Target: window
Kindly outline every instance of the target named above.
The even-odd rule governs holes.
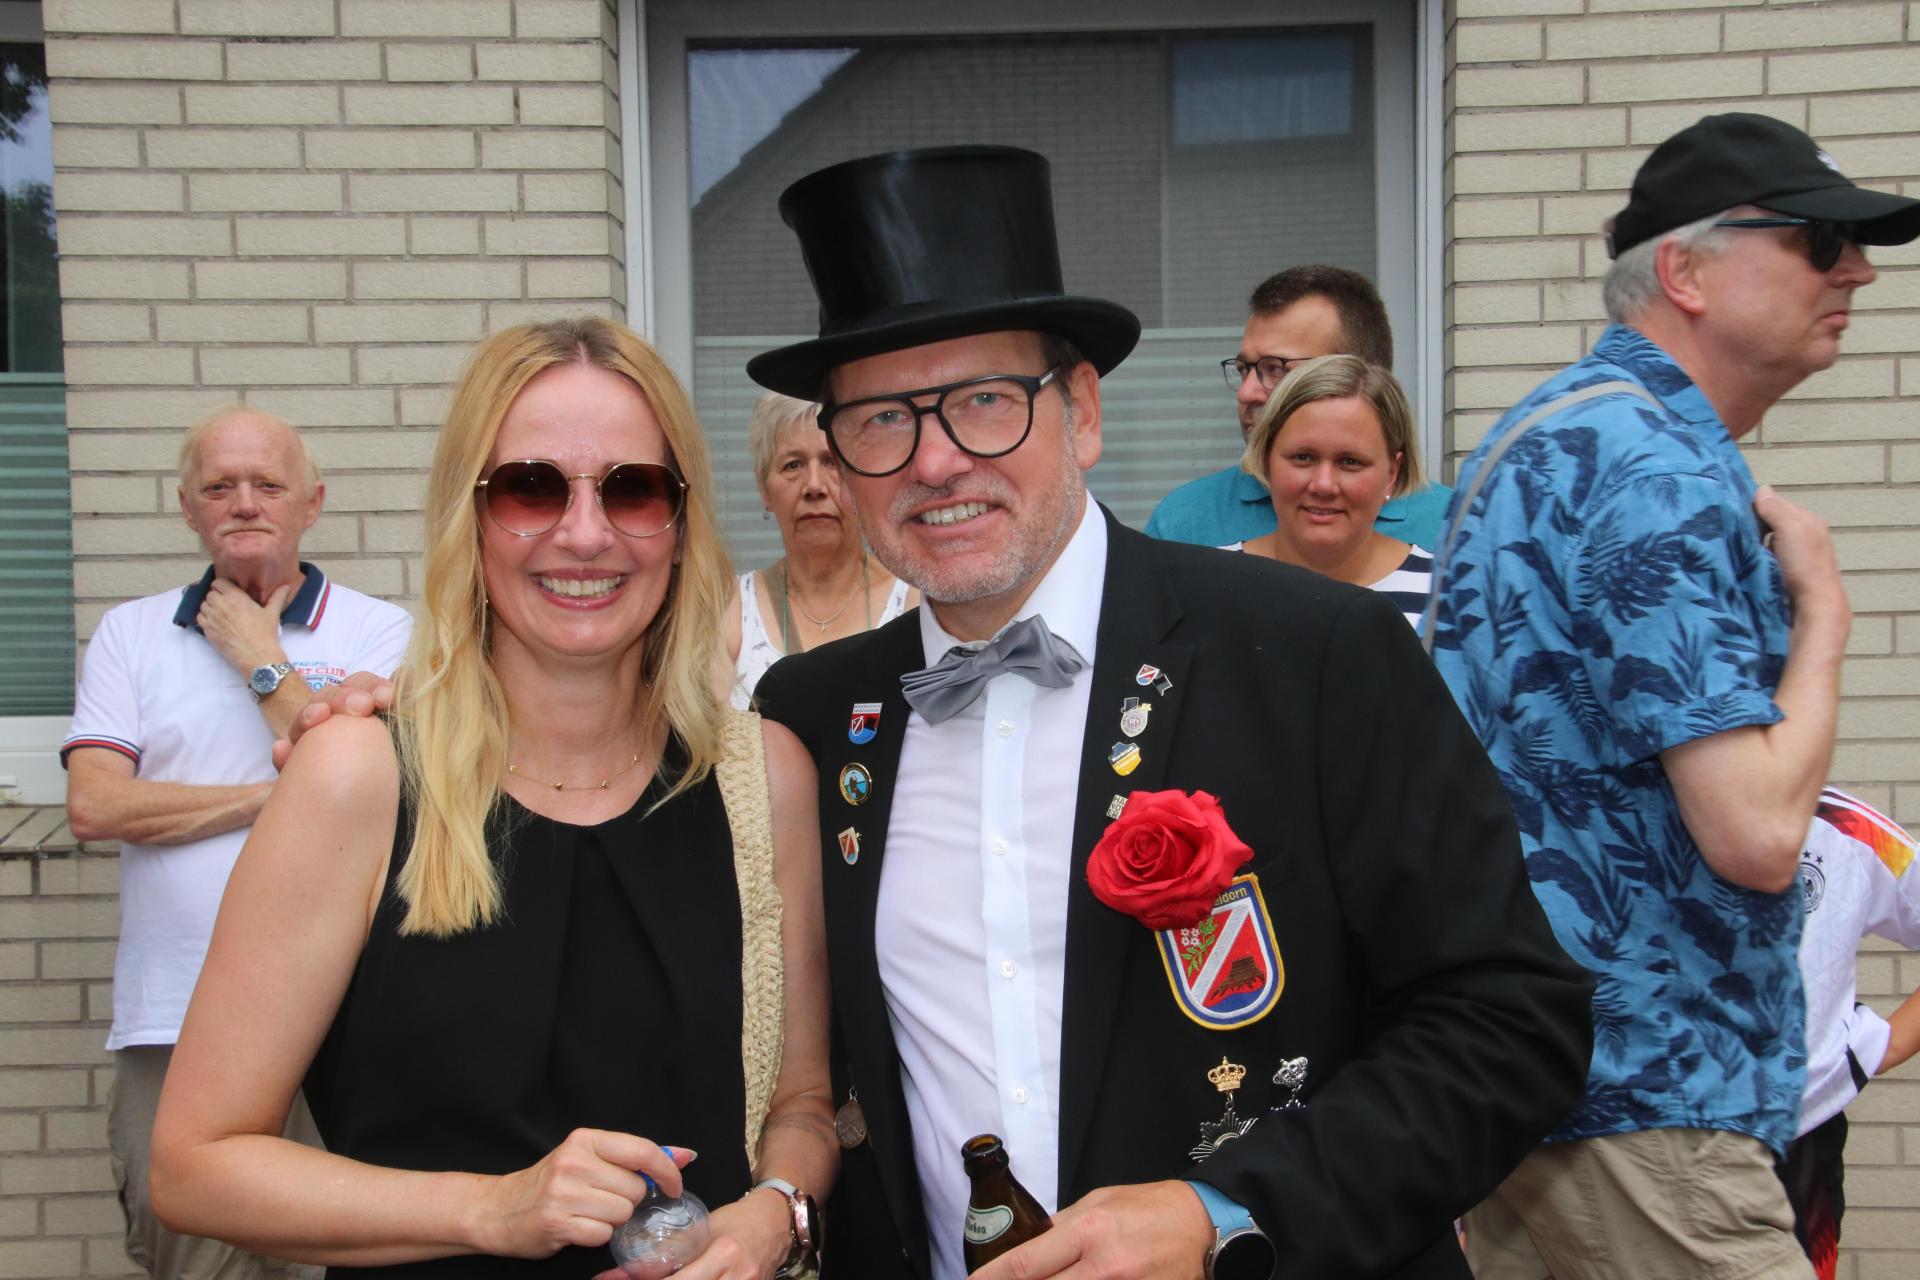
[[[0,350],[0,562],[0,716],[64,716],[71,711],[74,681],[74,647],[69,488],[51,148],[44,46],[36,41],[0,44]]]
[[[656,342],[688,377],[717,462],[722,522],[740,567],[759,567],[782,554],[776,527],[760,519],[744,428],[758,389],[743,373],[750,355],[817,332],[817,301],[776,203],[780,190],[803,174],[844,159],[899,148],[975,142],[1026,146],[1049,157],[1066,287],[1124,303],[1143,320],[1142,344],[1103,384],[1107,446],[1089,484],[1124,522],[1140,526],[1161,496],[1182,482],[1238,461],[1240,442],[1232,396],[1220,383],[1218,361],[1236,349],[1250,290],[1273,271],[1305,261],[1346,266],[1376,279],[1401,332],[1415,329],[1412,7],[1361,1],[1340,7],[1192,0],[1172,19],[1163,4],[1043,0],[969,7],[963,32],[947,7],[906,1],[888,6],[885,33],[869,33],[873,8],[848,4],[781,6],[746,0],[650,0],[645,4],[650,172],[628,168],[650,187],[630,315],[652,316]]]

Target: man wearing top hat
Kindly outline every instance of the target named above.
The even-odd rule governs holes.
[[[1534,888],[1566,950],[1596,975],[1595,1049],[1582,1101],[1468,1223],[1469,1254],[1479,1277],[1809,1277],[1772,1159],[1794,1137],[1805,1069],[1798,947],[1803,907],[1795,885],[1803,839],[1829,768],[1850,611],[1829,533],[1817,518],[1756,484],[1736,445],[1784,393],[1836,359],[1854,291],[1875,278],[1860,246],[1905,243],[1920,233],[1920,202],[1854,187],[1804,132],[1766,117],[1737,113],[1705,117],[1654,149],[1610,229],[1609,326],[1590,353],[1515,405],[1463,465],[1436,574],[1435,657],[1510,791]]]
[[[1055,1215],[1053,1228],[977,1273],[985,1280],[1070,1274],[1136,1277],[1466,1277],[1450,1220],[1494,1186],[1574,1100],[1589,1052],[1589,981],[1555,943],[1524,878],[1512,817],[1496,776],[1407,627],[1384,598],[1285,565],[1144,538],[1089,500],[1084,477],[1102,452],[1101,379],[1131,351],[1140,326],[1123,307],[1062,291],[1045,160],[1004,148],[951,148],[858,159],[805,177],[781,197],[822,302],[821,338],[758,356],[748,370],[763,386],[816,400],[866,537],[885,565],[923,590],[927,605],[875,631],[781,661],[758,688],[764,710],[798,732],[820,766],[824,888],[837,1021],[835,1073],[847,1159],[828,1215],[830,1275],[958,1279],[964,1236],[991,1237],[996,1214],[970,1214],[959,1146],[982,1131],[1004,1138],[1016,1177]]]

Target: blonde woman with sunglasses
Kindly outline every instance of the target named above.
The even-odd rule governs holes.
[[[826,1068],[825,983],[813,766],[789,732],[727,709],[716,692],[715,652],[731,578],[715,525],[707,452],[685,394],[655,352],[625,328],[588,319],[513,328],[481,345],[457,387],[429,477],[423,611],[389,723],[344,715],[314,728],[291,759],[236,866],[155,1127],[154,1198],[175,1228],[242,1242],[257,1252],[377,1276],[617,1277],[606,1243],[654,1181],[668,1195],[690,1188],[713,1208],[713,1243],[680,1275],[689,1280],[759,1280],[810,1260],[811,1192],[824,1194],[836,1168]],[[303,1081],[328,1152],[280,1140],[280,1116]]]

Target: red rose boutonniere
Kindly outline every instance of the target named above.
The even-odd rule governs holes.
[[[1252,850],[1231,831],[1218,800],[1208,792],[1135,792],[1092,850],[1086,874],[1093,895],[1106,906],[1135,917],[1152,930],[1191,927],[1205,916],[1240,868],[1252,859]]]

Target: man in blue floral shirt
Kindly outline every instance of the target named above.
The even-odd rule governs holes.
[[[1920,235],[1920,202],[1854,187],[1805,133],[1762,116],[1709,116],[1660,145],[1637,175],[1627,208],[1612,222],[1605,299],[1612,321],[1591,353],[1516,404],[1461,468],[1436,600],[1435,659],[1502,776],[1519,820],[1530,878],[1564,948],[1596,975],[1595,1046],[1584,1100],[1467,1222],[1469,1257],[1478,1280],[1810,1276],[1771,1159],[1793,1136],[1804,1074],[1803,1003],[1796,961],[1801,912],[1793,892],[1799,847],[1830,763],[1849,607],[1825,524],[1755,482],[1735,444],[1787,390],[1836,359],[1854,290],[1875,278],[1860,245],[1904,243]]]

